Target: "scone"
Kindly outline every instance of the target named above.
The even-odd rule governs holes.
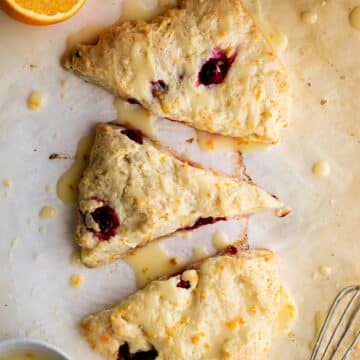
[[[231,245],[222,255],[207,259],[194,268],[167,279],[154,281],[113,308],[85,318],[80,326],[82,332],[93,349],[108,360],[150,359],[165,360],[259,360],[266,359],[270,344],[276,328],[279,315],[283,310],[280,306],[285,306],[289,315],[287,319],[289,331],[297,316],[297,311],[292,301],[284,304],[281,298],[282,288],[279,277],[277,259],[270,250],[260,249],[241,251]]]
[[[101,34],[98,42],[95,46],[81,45],[75,53],[65,61],[65,67],[72,69],[85,79],[101,86],[118,96],[140,104],[158,116],[183,122],[195,128],[209,132],[239,138],[246,142],[276,143],[279,139],[281,129],[287,125],[291,100],[288,76],[281,61],[275,56],[271,47],[241,4],[241,0],[182,0],[177,8],[172,9],[148,23],[141,21],[128,21],[112,27]]]
[[[190,230],[200,226],[229,218],[237,218],[264,209],[282,209],[284,205],[275,197],[270,195],[253,184],[203,168],[199,165],[182,159],[176,154],[143,136],[141,132],[110,124],[101,123],[97,127],[95,142],[91,152],[89,165],[82,178],[79,187],[79,218],[76,233],[76,240],[82,248],[82,262],[91,267],[103,265],[123,256],[148,242],[179,230]]]

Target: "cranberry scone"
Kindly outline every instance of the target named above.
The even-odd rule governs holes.
[[[209,258],[196,266],[168,279],[154,281],[113,308],[85,318],[81,324],[81,331],[93,349],[108,360],[150,359],[167,360],[266,360],[272,337],[275,333],[278,326],[278,319],[286,323],[288,333],[297,317],[297,310],[291,298],[281,299],[283,292],[279,276],[277,258],[270,250],[260,249],[241,251],[231,245],[222,255]],[[285,307],[287,314],[286,319],[278,314],[283,313]]]
[[[97,127],[95,141],[91,152],[89,166],[85,171],[79,186],[79,217],[76,233],[77,242],[82,248],[82,262],[91,267],[102,265],[124,256],[148,242],[179,230],[190,230],[199,226],[230,218],[237,218],[264,209],[282,210],[283,206],[279,200],[251,183],[210,170],[185,160],[161,145],[143,136],[140,131],[127,129],[114,124],[99,123]]]
[[[80,45],[75,53],[65,60],[64,66],[73,70],[86,80],[102,86],[114,94],[133,102],[137,102],[158,116],[183,122],[195,128],[209,132],[239,138],[247,142],[277,143],[281,129],[287,125],[291,99],[288,76],[282,63],[275,55],[272,48],[243,7],[240,0],[181,0],[178,7],[172,9],[148,23],[141,21],[127,21],[112,27],[102,33],[96,45]]]

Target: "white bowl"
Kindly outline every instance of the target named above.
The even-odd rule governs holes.
[[[0,356],[10,355],[13,353],[31,352],[37,355],[50,358],[48,360],[71,360],[71,358],[59,349],[54,346],[38,340],[29,339],[25,338],[13,338],[15,339],[0,340]]]

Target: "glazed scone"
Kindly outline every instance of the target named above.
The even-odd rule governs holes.
[[[283,205],[278,199],[250,183],[206,169],[182,159],[165,148],[143,136],[141,132],[124,128],[116,125],[100,123],[97,127],[95,142],[91,151],[89,167],[85,170],[79,186],[79,218],[76,233],[76,240],[82,248],[82,262],[91,267],[105,264],[123,256],[148,242],[179,230],[189,230],[200,226],[229,218],[237,218],[264,209],[282,209]]]
[[[158,116],[183,122],[198,129],[213,133],[239,138],[246,142],[276,143],[279,139],[281,129],[287,125],[291,100],[288,77],[282,62],[275,56],[271,47],[241,4],[241,0],[182,0],[177,8],[172,9],[148,23],[141,21],[128,21],[112,27],[101,34],[96,46],[80,45],[75,53],[64,62],[65,67],[72,69],[85,79],[101,86],[122,98],[137,102]]]
[[[281,311],[281,298],[282,288],[279,277],[277,259],[270,250],[260,249],[241,251],[231,245],[223,255],[206,259],[196,267],[168,279],[154,281],[113,308],[85,318],[81,325],[82,332],[93,349],[108,360],[148,359],[169,360],[260,360],[267,359],[272,337],[277,326],[278,315]],[[293,303],[287,303],[286,307],[292,307],[293,321],[297,315],[297,310]]]

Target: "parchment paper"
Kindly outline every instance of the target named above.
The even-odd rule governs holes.
[[[76,324],[82,317],[122,298],[135,290],[134,276],[131,269],[122,261],[100,269],[91,270],[69,265],[69,258],[73,248],[74,210],[62,204],[55,192],[45,193],[46,183],[54,187],[59,177],[71,164],[67,160],[48,161],[49,154],[55,152],[75,153],[77,141],[98,121],[110,121],[116,117],[112,96],[102,90],[84,82],[62,69],[58,62],[64,50],[67,36],[89,24],[109,24],[117,20],[121,11],[121,0],[107,1],[88,0],[82,11],[65,23],[43,28],[37,28],[19,24],[0,13],[0,180],[8,178],[14,183],[10,190],[0,186],[0,337],[31,336],[56,344],[76,359],[98,359],[78,335]],[[290,72],[293,90],[293,112],[289,128],[284,132],[281,143],[265,151],[245,156],[248,173],[261,186],[280,197],[294,211],[291,217],[277,219],[271,213],[252,216],[249,226],[249,239],[252,246],[266,246],[276,251],[281,260],[281,274],[299,306],[300,318],[293,332],[287,337],[275,340],[271,352],[271,360],[303,360],[309,356],[309,343],[314,335],[314,315],[316,311],[326,310],[333,296],[345,285],[360,282],[359,200],[360,192],[359,131],[360,32],[352,29],[347,18],[350,10],[359,4],[358,0],[311,1],[307,0],[261,0],[264,16],[275,29],[288,35],[289,44],[282,57]],[[185,142],[193,130],[171,123],[177,130],[168,138],[168,123],[159,125],[160,139],[177,150],[222,170],[222,163],[231,166],[235,154],[200,154],[196,147]],[[192,240],[171,240],[169,247],[174,254],[187,254],[195,242],[208,244],[214,229],[223,227],[221,223],[201,230]],[[47,106],[36,112],[29,111],[25,99],[35,88],[48,94]],[[313,177],[311,167],[316,160],[325,160],[331,165],[331,175],[326,178]],[[54,220],[40,220],[37,213],[43,205],[56,206],[58,213]],[[319,18],[317,24],[309,25],[300,22],[300,12],[315,8]],[[85,281],[81,289],[71,289],[67,283],[72,273],[83,273]],[[332,271],[329,278],[317,273],[320,265],[330,266]],[[257,4],[251,0],[245,0],[248,10],[256,15]],[[236,237],[237,224],[228,224]],[[38,231],[39,226],[46,228],[44,234]],[[320,105],[322,99],[328,100],[326,104]]]

